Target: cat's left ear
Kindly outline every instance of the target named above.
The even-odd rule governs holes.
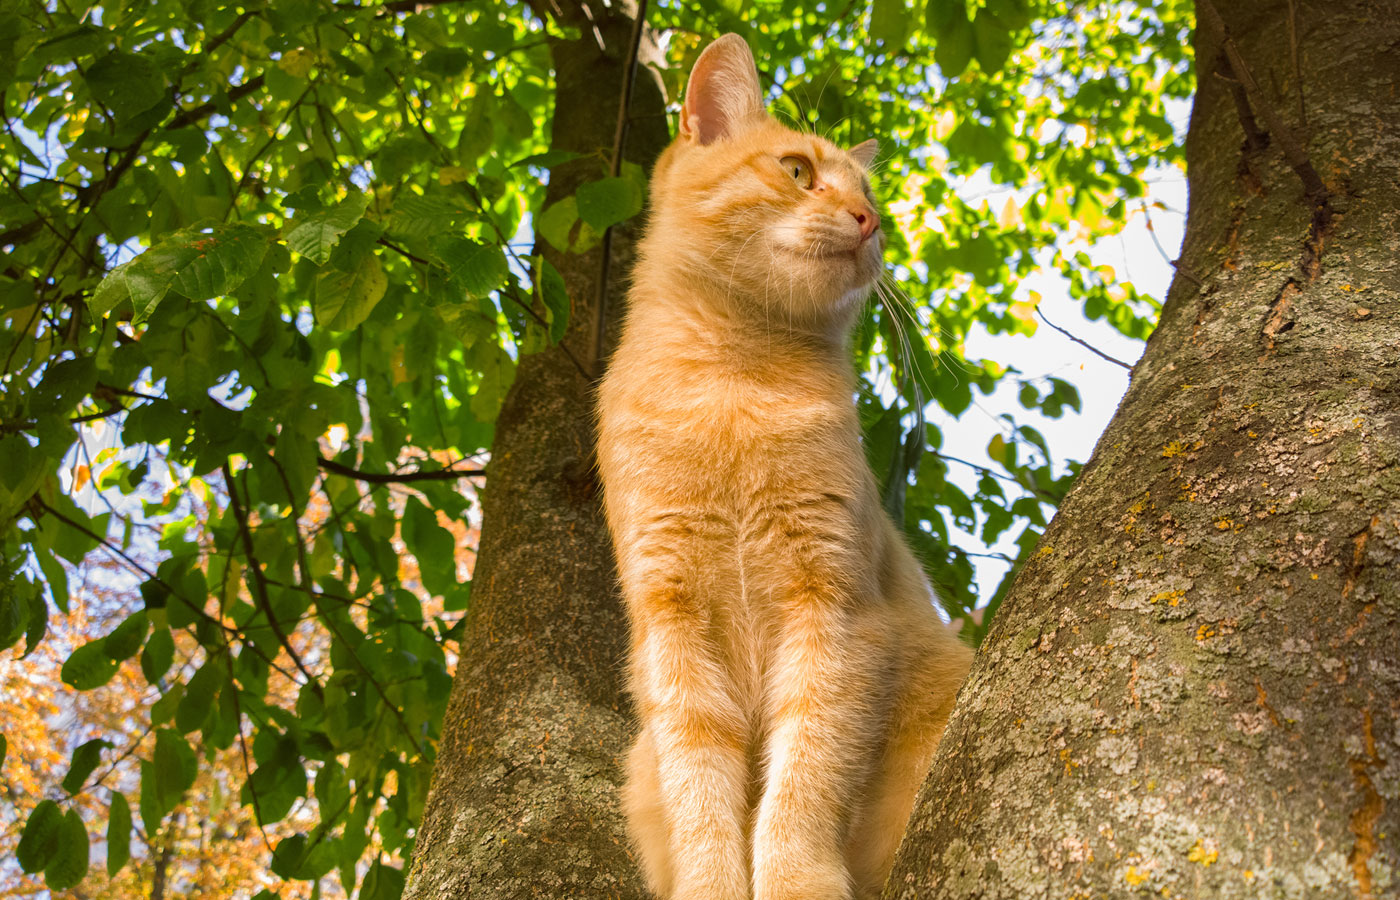
[[[878,154],[879,148],[878,142],[874,139],[869,139],[851,148],[848,152],[863,168],[869,169]]]
[[[682,134],[705,145],[733,134],[744,121],[763,114],[762,94],[753,56],[745,40],[737,34],[729,33],[714,41],[701,53],[691,72],[682,109],[680,128]]]

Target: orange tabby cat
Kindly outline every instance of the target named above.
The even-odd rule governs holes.
[[[650,888],[666,900],[839,900],[874,897],[881,888],[971,654],[939,620],[923,573],[882,507],[860,443],[848,333],[881,268],[884,243],[866,174],[875,142],[846,151],[817,136],[788,130],[766,115],[752,55],[744,41],[731,33],[708,46],[691,72],[678,137],[656,164],[647,234],[641,243],[624,331],[600,393],[600,468],[631,629],[630,679],[643,728],[629,757],[624,807]]]

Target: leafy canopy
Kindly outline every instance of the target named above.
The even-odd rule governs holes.
[[[274,875],[317,883],[334,871],[347,895],[397,897],[423,799],[450,683],[449,651],[471,591],[460,546],[477,521],[474,488],[518,360],[564,337],[573,303],[557,270],[527,246],[530,233],[562,252],[580,252],[644,207],[645,173],[629,165],[612,175],[610,146],[596,148],[597,177],[564,201],[542,208],[549,168],[578,158],[550,148],[553,86],[549,42],[588,38],[552,19],[544,4],[293,0],[225,7],[205,1],[0,0],[0,250],[0,646],[34,650],[54,620],[72,648],[61,677],[75,691],[101,690],[122,666],[137,666],[148,684],[145,738],[133,747],[86,741],[43,797],[31,797],[16,863],[61,890],[84,879],[90,835],[104,828],[73,799],[93,795],[109,810],[107,868],[127,865],[130,834],[157,835],[215,754],[237,747],[245,763],[238,795],[275,842]],[[751,40],[777,113],[850,144],[878,136],[894,280],[904,295],[868,309],[856,345],[868,455],[952,616],[1000,601],[975,595],[969,558],[949,541],[958,528],[990,543],[1011,532],[1024,560],[1070,480],[1037,430],[1010,420],[978,464],[942,457],[939,422],[950,422],[1006,379],[1020,380],[1020,404],[1053,417],[1079,404],[1071,382],[1024,379],[1010,363],[965,357],[970,332],[1029,333],[1037,326],[1023,280],[1035,270],[1058,270],[1087,314],[1140,339],[1151,329],[1159,304],[1063,249],[1069,238],[1093,239],[1119,230],[1150,166],[1180,162],[1163,100],[1191,92],[1187,4],[970,0],[842,2],[702,0],[650,8],[647,21],[667,47],[662,78],[673,100],[702,45],[731,29]],[[312,827],[277,830],[294,808],[312,811]],[[948,477],[961,464],[980,474],[971,494]],[[975,195],[1002,185],[1016,190],[1000,209]],[[71,597],[94,607],[77,627]],[[93,583],[122,599],[98,604]]]

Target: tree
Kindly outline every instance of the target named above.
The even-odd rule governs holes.
[[[923,412],[953,420],[998,385],[1015,385],[1023,408],[1056,417],[1079,401],[1073,384],[965,354],[969,332],[1032,333],[1038,323],[1026,276],[1055,270],[1088,313],[1137,338],[1149,333],[1158,305],[1068,243],[1114,233],[1142,201],[1147,168],[1180,159],[1163,102],[1193,90],[1184,3],[1039,5],[1019,0],[848,3],[837,10],[797,0],[652,6],[637,31],[632,7],[575,0],[529,4],[283,0],[232,7],[109,0],[78,11],[60,0],[0,0],[0,249],[0,522],[0,642],[37,678],[46,641],[63,651],[61,708],[145,682],[133,730],[92,721],[99,765],[133,764],[132,778],[64,792],[63,773],[0,748],[4,766],[29,768],[18,866],[52,890],[83,889],[92,835],[137,836],[133,866],[158,866],[139,841],[202,808],[201,779],[228,770],[230,792],[268,835],[258,886],[393,898],[405,882],[399,865],[420,847],[411,894],[451,884],[570,893],[578,883],[636,894],[613,811],[614,759],[630,726],[616,676],[623,637],[590,473],[589,394],[621,302],[631,230],[645,199],[645,166],[665,140],[665,109],[703,43],[727,30],[751,36],[776,111],[849,143],[880,136],[892,259],[906,293],[866,310],[855,348],[867,445],[890,507],[920,551],[947,611],[980,640],[1011,579],[978,595],[959,533],[1010,541],[1011,573],[1031,558],[1047,516],[1074,478],[1029,418],[1009,417],[982,462],[953,459]],[[484,519],[481,566],[471,571],[466,536]],[[429,812],[422,806],[441,737],[444,756]],[[450,713],[446,672],[461,654]],[[979,192],[1014,185],[994,207]],[[95,587],[111,600],[88,616]]]
[[[1336,4],[1326,14],[1269,0],[1219,6],[1199,0],[1195,58],[1223,75],[1200,81],[1186,146],[1192,202],[1178,276],[1120,411],[1003,606],[962,693],[912,821],[886,896],[898,898],[1105,896],[1377,898],[1395,896],[1400,852],[1396,772],[1400,695],[1395,649],[1400,643],[1400,485],[1396,473],[1394,233],[1400,201],[1393,145],[1397,138],[1395,21],[1364,4]]]

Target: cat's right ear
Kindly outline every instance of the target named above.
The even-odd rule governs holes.
[[[729,135],[746,119],[763,113],[762,93],[753,56],[745,40],[737,34],[730,33],[718,38],[703,51],[692,69],[682,110],[680,128],[682,135],[705,146]]]

